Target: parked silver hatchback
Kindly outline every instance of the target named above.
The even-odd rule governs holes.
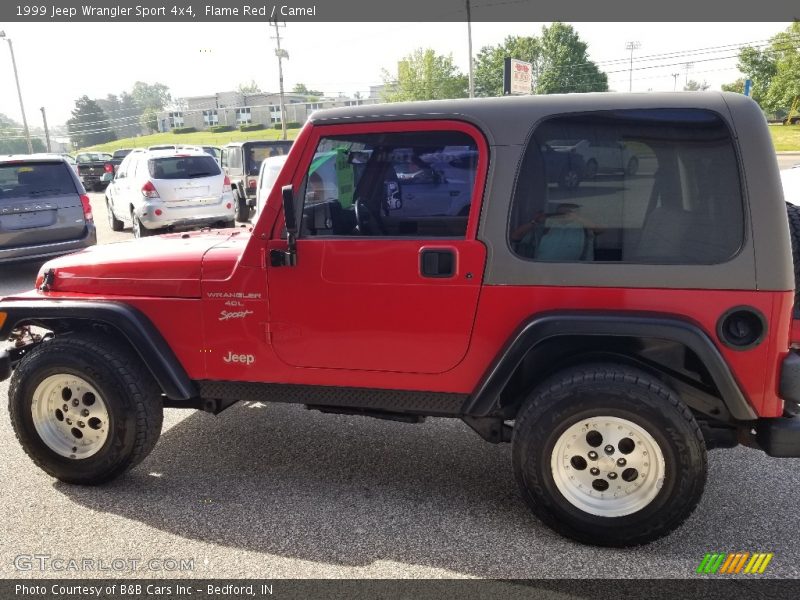
[[[96,244],[96,232],[89,199],[75,171],[63,157],[51,154],[13,155],[0,158],[0,264],[25,260],[43,259],[69,253]]]
[[[159,150],[135,151],[128,155],[119,166],[112,182],[106,190],[106,197],[110,226],[115,231],[121,231],[126,225],[130,225],[135,237],[144,237],[170,230],[208,226],[231,227],[235,225],[233,200],[230,183],[213,157],[201,150]]]

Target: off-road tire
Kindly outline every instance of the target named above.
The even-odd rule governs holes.
[[[15,433],[23,448],[36,465],[52,476],[67,483],[87,485],[99,484],[113,479],[141,462],[153,448],[161,432],[163,413],[160,390],[149,372],[132,350],[103,336],[86,334],[75,334],[46,340],[22,359],[12,375],[9,388],[9,412]],[[33,424],[32,407],[33,394],[39,384],[48,376],[66,374],[83,378],[100,392],[109,414],[109,432],[104,444],[97,453],[89,457],[76,460],[59,455],[44,443]]]
[[[700,429],[692,414],[673,391],[647,373],[623,365],[602,363],[572,367],[557,373],[533,390],[518,414],[514,428],[512,444],[513,464],[516,478],[525,499],[536,516],[547,525],[561,534],[581,542],[595,545],[623,547],[643,544],[666,535],[677,527],[693,512],[703,493],[707,470],[706,446]],[[556,443],[564,432],[573,424],[595,417],[617,417],[631,422],[643,429],[656,441],[664,457],[664,480],[653,499],[640,510],[621,516],[598,516],[580,509],[566,498],[556,486],[551,460]]]
[[[800,318],[800,207],[786,201],[786,207],[790,234],[795,285],[794,318]]]
[[[250,215],[250,208],[247,204],[246,198],[241,197],[237,190],[234,194],[235,220],[243,223],[248,222]]]

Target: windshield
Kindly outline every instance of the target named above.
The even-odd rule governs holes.
[[[18,164],[10,163],[0,164],[0,201],[9,198],[17,198],[21,196],[34,197],[78,193],[67,166],[63,163],[34,163]]]
[[[202,149],[202,150],[215,158],[219,158],[220,157],[220,153],[219,149],[215,147],[205,146]]]
[[[274,156],[280,156],[288,154],[292,142],[287,142],[280,144],[275,144],[260,146],[248,146],[246,154],[247,160],[246,169],[248,174],[257,175],[259,171],[260,166],[264,159]]]
[[[149,172],[152,178],[157,179],[185,179],[214,176],[221,174],[220,168],[212,157],[207,155],[201,156],[174,156],[161,158],[149,159],[148,164]]]
[[[103,153],[83,153],[76,156],[76,163],[81,164],[91,162],[97,162],[110,160],[112,158],[111,154]]]
[[[129,154],[132,150],[130,149],[125,149],[121,150],[118,150],[113,153],[113,158],[123,158]]]

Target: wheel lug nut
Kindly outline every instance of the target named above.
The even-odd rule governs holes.
[[[626,465],[626,461],[625,458],[619,458],[617,461],[617,465],[621,467],[625,466]]]
[[[593,451],[588,452],[588,456],[591,460],[595,460],[599,457],[598,456],[597,452]]]
[[[77,423],[80,428],[83,428],[85,425],[83,421],[78,421]]]
[[[617,478],[617,474],[615,472],[611,472],[607,474],[608,479],[613,480]]]
[[[62,406],[64,412],[68,412],[68,405],[66,404],[64,404],[63,407]]]
[[[72,400],[72,405],[76,407],[79,405],[79,400],[76,398]]]
[[[67,418],[68,419],[65,419],[67,424],[70,425],[72,425],[72,423],[71,419]]]
[[[81,411],[81,415],[85,417],[90,415],[88,414],[90,414],[88,409],[84,409]]]
[[[590,470],[591,475],[595,476],[599,475],[600,471],[598,468],[594,467],[593,466]]]
[[[614,447],[610,444],[605,446],[604,451],[608,454],[613,454],[614,450]]]

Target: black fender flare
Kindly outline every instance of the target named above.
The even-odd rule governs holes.
[[[515,371],[530,350],[544,341],[559,337],[578,336],[590,336],[654,338],[679,342],[695,352],[708,370],[732,417],[743,422],[758,419],[719,350],[706,332],[695,324],[672,315],[645,313],[630,314],[599,312],[559,312],[536,315],[521,324],[484,374],[478,385],[463,406],[462,413],[473,417],[490,416],[499,406],[500,395]]]
[[[7,340],[12,330],[20,324],[30,322],[46,325],[48,321],[68,320],[102,324],[116,330],[125,338],[147,367],[169,400],[184,401],[197,397],[196,387],[159,331],[141,311],[125,303],[106,301],[49,300],[12,300],[0,302],[0,312],[6,313],[5,321],[0,329],[0,340]]]

